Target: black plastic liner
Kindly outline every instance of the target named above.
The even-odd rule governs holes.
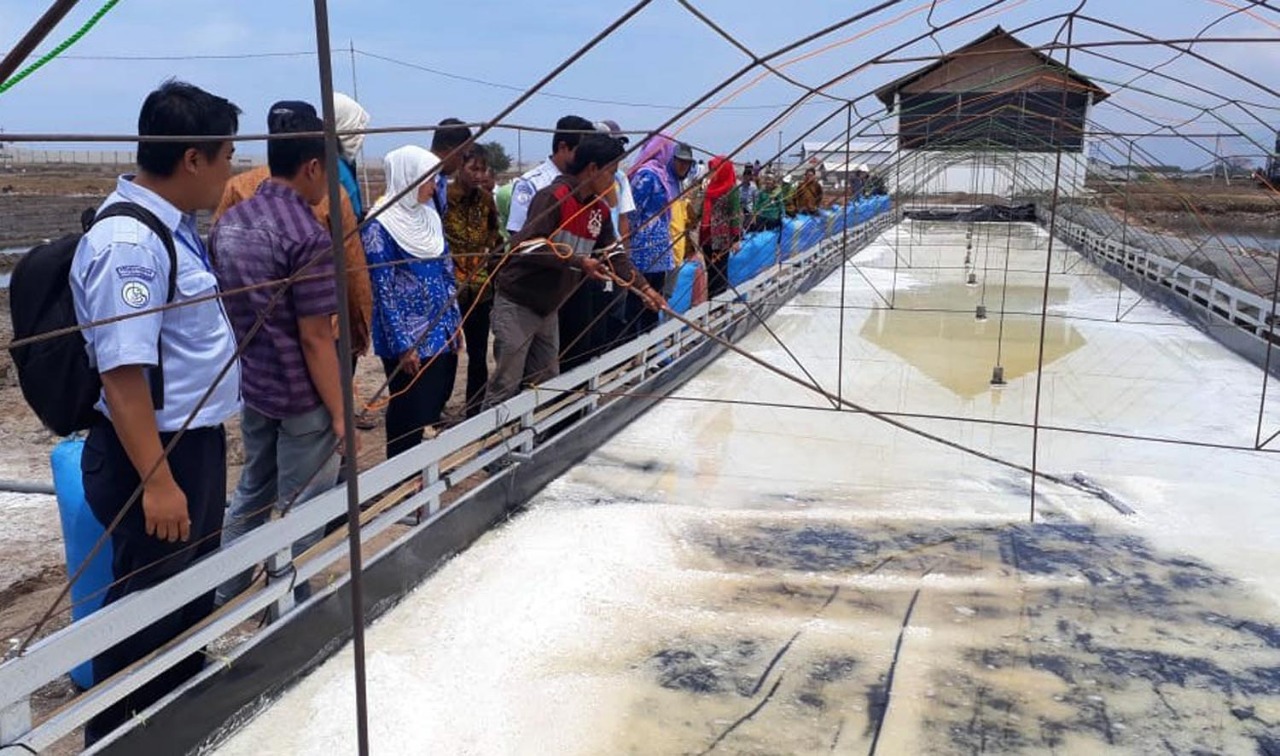
[[[926,209],[908,210],[904,211],[904,217],[913,220],[958,222],[1036,222],[1036,207],[1034,203],[1013,206],[1007,205],[984,205],[962,210]]]

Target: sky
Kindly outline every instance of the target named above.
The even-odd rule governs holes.
[[[0,97],[0,129],[12,133],[134,133],[137,109],[149,89],[174,75],[229,98],[243,108],[242,132],[262,132],[268,104],[280,99],[319,100],[312,3],[305,0],[121,0],[86,37],[58,59]],[[1217,20],[1208,34],[1229,42],[1197,44],[1195,50],[1222,68],[1159,46],[1115,46],[1072,49],[1071,66],[1114,93],[1093,114],[1100,129],[1115,132],[1154,131],[1151,121],[1183,124],[1179,132],[1208,135],[1194,139],[1155,136],[1137,141],[1133,162],[1201,165],[1220,154],[1258,157],[1272,146],[1280,118],[1280,98],[1264,87],[1280,88],[1280,11],[1230,0],[1087,0],[1070,33],[1075,44],[1135,40],[1134,32],[1164,39],[1191,38]],[[485,122],[632,6],[626,2],[571,0],[540,3],[499,0],[424,3],[405,0],[329,0],[336,84],[340,92],[356,93],[379,127],[430,124],[446,117]],[[751,61],[673,0],[655,0],[504,121],[547,128],[566,113],[617,121],[626,129],[652,131]],[[948,26],[992,0],[905,0],[784,55],[787,74],[813,87],[854,71],[829,90],[835,97],[857,99],[853,130],[870,136],[894,128],[878,101],[869,95],[876,87],[926,64],[921,58],[963,45],[999,24],[1010,30],[1041,22],[1018,35],[1031,45],[1046,44],[1065,32],[1063,19],[1043,20],[1076,9],[1081,0],[1006,0],[973,21]],[[700,149],[726,154],[755,137],[740,154],[747,159],[767,159],[777,152],[780,133],[787,143],[833,114],[808,140],[835,139],[846,131],[842,104],[818,98],[766,128],[801,91],[770,74],[715,110],[697,112],[668,128]],[[825,0],[697,0],[696,6],[753,52],[764,55],[876,4]],[[46,7],[49,0],[0,0],[0,48],[9,49]],[[491,136],[528,163],[549,152],[549,135],[502,129]],[[75,31],[103,1],[84,0],[39,49],[41,54]],[[430,136],[420,133],[370,137],[365,153],[374,155]],[[1092,149],[1102,159],[1125,163],[1128,139],[1096,139]],[[892,54],[915,61],[869,64],[932,28],[941,30]],[[1133,68],[1167,62],[1164,79]],[[196,59],[191,56],[255,56],[265,53],[298,53],[286,56]],[[754,82],[752,71],[723,93]],[[1278,40],[1264,44],[1241,42],[1253,36]],[[142,56],[173,58],[164,60],[103,59]],[[1250,102],[1242,108],[1213,95]],[[1210,116],[1199,110],[1222,105]]]

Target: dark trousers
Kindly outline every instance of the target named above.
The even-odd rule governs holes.
[[[704,257],[707,261],[708,289],[708,298],[713,298],[727,290],[729,286],[728,270],[729,262],[729,254],[724,254],[718,258],[713,258],[713,253],[709,250],[704,249]]]
[[[561,350],[560,369],[565,372],[587,362],[607,350],[612,342],[609,325],[608,312],[617,296],[617,289],[606,291],[601,281],[587,280],[580,285],[559,309],[559,337]]]
[[[628,291],[615,310],[622,325],[621,341],[631,340],[656,327],[659,321],[659,313],[646,308],[640,298],[635,294]],[[649,285],[659,292],[665,292],[668,272],[656,272],[643,274]]]
[[[395,372],[399,361],[382,358],[385,374],[391,378],[389,388],[391,395],[385,417],[386,443],[386,455],[389,459],[418,445],[422,441],[426,427],[438,423],[455,385],[458,361],[457,353],[449,352],[423,361],[432,363],[423,369],[417,378],[405,371]]]
[[[178,485],[186,496],[190,526],[190,541],[170,543],[147,535],[141,499],[134,501],[111,536],[113,583],[105,597],[104,606],[168,579],[219,548],[223,513],[226,503],[226,437],[222,426],[188,429],[168,456],[168,464]],[[82,457],[82,474],[86,499],[96,518],[107,527],[131,499],[141,482],[112,425],[104,420],[89,431]],[[209,615],[214,607],[214,591],[210,591],[97,656],[93,662],[95,679],[101,682],[167,643]],[[85,729],[85,745],[91,745],[198,673],[204,666],[204,655],[197,652],[90,720]],[[161,433],[162,445],[168,445],[174,434]]]
[[[476,303],[474,291],[463,287],[459,292],[458,299],[459,308],[464,317],[463,328],[468,359],[466,382],[466,417],[471,417],[480,412],[489,376],[488,363],[489,340],[493,302],[492,294]]]
[[[592,357],[601,355],[620,344],[620,334],[616,326],[613,314],[625,299],[631,296],[627,291],[615,284],[608,291],[602,286],[594,287],[592,299],[593,322],[591,332],[593,343]]]

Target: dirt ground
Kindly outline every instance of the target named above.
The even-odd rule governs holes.
[[[80,229],[80,215],[86,208],[96,208],[114,188],[118,175],[133,170],[133,166],[90,166],[53,165],[0,168],[0,250],[23,249]],[[368,172],[370,196],[377,197],[383,190],[382,170],[371,166]],[[0,257],[0,273],[9,270],[16,260]]]

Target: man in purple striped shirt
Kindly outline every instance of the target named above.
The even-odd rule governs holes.
[[[293,138],[268,142],[268,160],[271,176],[252,197],[228,210],[214,227],[210,240],[226,310],[238,341],[247,344],[241,356],[242,425],[245,459],[241,477],[229,504],[224,523],[224,546],[266,521],[273,507],[282,514],[336,484],[339,446],[344,431],[338,357],[330,319],[337,310],[332,239],[310,210],[327,191],[323,138]],[[267,119],[270,134],[323,131],[323,125],[307,103],[281,102],[273,106]],[[252,571],[246,571],[218,587],[217,604],[224,604],[250,585]],[[295,556],[317,541],[320,531],[293,545]],[[304,583],[294,593],[301,600],[309,593]],[[250,334],[261,317],[261,328]]]

